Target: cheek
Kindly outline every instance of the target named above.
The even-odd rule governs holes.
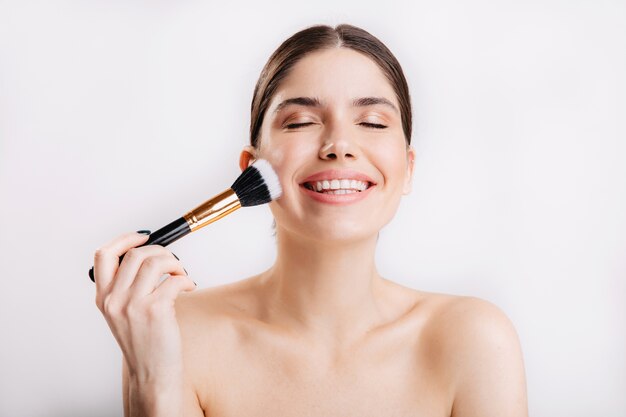
[[[268,143],[262,156],[269,161],[278,176],[283,192],[281,198],[271,202],[269,206],[275,219],[282,224],[284,223],[283,214],[286,211],[297,216],[303,216],[297,201],[298,197],[299,189],[296,179],[301,169],[310,159],[310,151],[301,143],[294,141],[289,142],[285,141],[275,141],[272,143]]]
[[[403,147],[391,145],[377,148],[373,154],[375,158],[375,164],[379,166],[382,172],[386,186],[402,186],[402,181],[403,181],[406,169],[406,151]]]
[[[262,142],[259,151],[259,157],[268,161],[272,166],[279,177],[282,185],[285,173],[288,169],[287,165],[287,161],[289,161],[288,150],[283,146],[279,146],[270,138],[265,137]]]
[[[311,159],[312,151],[315,155],[315,147],[303,141],[299,141],[295,140],[273,141],[267,141],[264,146],[260,154],[262,158],[268,160],[276,172],[283,187],[285,193],[289,193],[290,189],[292,185],[297,185],[295,179],[301,168],[307,164]]]

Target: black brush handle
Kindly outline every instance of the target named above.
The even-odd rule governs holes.
[[[184,217],[178,219],[159,229],[149,235],[148,241],[138,247],[149,245],[157,245],[166,246],[188,234],[192,231]],[[95,282],[93,265],[89,271],[89,276],[92,282]],[[119,257],[119,262],[121,262],[125,254],[124,254]]]

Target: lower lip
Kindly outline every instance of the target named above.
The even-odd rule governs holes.
[[[367,197],[372,189],[376,186],[371,184],[366,190],[360,192],[356,192],[347,194],[338,194],[318,193],[303,186],[305,185],[300,185],[301,190],[307,195],[317,201],[333,205],[345,205],[355,203]]]

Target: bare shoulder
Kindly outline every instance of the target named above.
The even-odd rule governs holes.
[[[189,384],[189,398],[187,410],[191,410],[196,403],[206,414],[215,400],[212,396],[221,382],[216,376],[223,367],[228,366],[233,350],[241,336],[243,327],[245,332],[246,323],[252,323],[251,312],[255,308],[253,283],[252,277],[231,283],[179,294],[176,300],[175,306],[177,319],[180,329],[186,378]]]
[[[438,294],[429,294],[425,298],[430,314],[424,330],[425,338],[435,344],[438,358],[444,364],[453,399],[452,416],[456,417],[485,416],[527,416],[526,384],[522,353],[517,333],[511,321],[501,309],[492,303],[479,298]]]
[[[449,333],[454,336],[452,342],[465,344],[465,349],[477,348],[481,349],[490,345],[500,345],[510,343],[518,343],[517,335],[513,324],[503,311],[493,303],[476,297],[458,296],[438,294],[431,294],[433,306],[432,325],[437,327],[440,331]]]
[[[255,292],[255,276],[241,280],[208,288],[198,289],[188,293],[181,293],[176,300],[176,314],[184,336],[184,332],[196,330],[200,326],[205,334],[211,331],[226,331],[228,326],[239,320],[244,320],[252,316],[257,306],[257,298]]]

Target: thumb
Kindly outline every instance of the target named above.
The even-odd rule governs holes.
[[[172,300],[176,298],[180,292],[190,292],[195,290],[197,286],[193,280],[187,276],[183,275],[170,275],[160,284],[154,292],[158,293],[160,297],[166,298]]]

